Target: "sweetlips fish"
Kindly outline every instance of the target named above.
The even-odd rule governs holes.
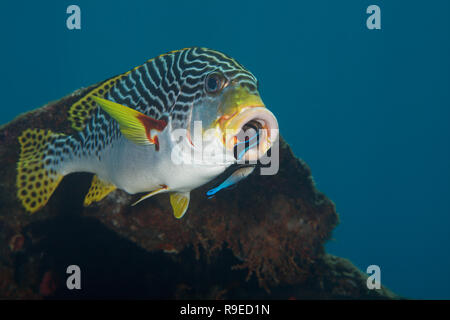
[[[18,139],[21,147],[17,168],[17,195],[26,210],[32,213],[44,207],[64,176],[76,172],[94,173],[91,186],[84,200],[85,207],[100,200],[116,189],[121,189],[130,194],[147,193],[138,202],[160,193],[169,193],[174,216],[181,219],[189,205],[190,191],[209,182],[240,160],[253,161],[260,159],[268,151],[278,138],[278,124],[276,118],[265,106],[258,92],[258,84],[255,76],[234,59],[218,51],[197,47],[192,47],[167,53],[150,60],[138,67],[103,82],[82,96],[68,110],[68,120],[77,132],[72,135],[56,133],[44,128],[26,129]],[[255,166],[243,166],[235,172],[220,186],[210,191],[210,195],[248,176]]]

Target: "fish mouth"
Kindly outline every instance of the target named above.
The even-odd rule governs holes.
[[[271,147],[278,137],[278,123],[273,113],[263,106],[255,106],[253,107],[246,107],[240,110],[240,112],[230,118],[224,125],[224,134],[223,141],[227,150],[232,151],[236,160],[252,161],[256,161],[262,157]]]

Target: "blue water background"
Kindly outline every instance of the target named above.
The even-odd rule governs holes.
[[[267,106],[277,115],[282,134],[291,145],[295,153],[309,164],[318,187],[335,202],[341,221],[326,249],[331,253],[348,258],[364,271],[371,263],[381,266],[382,283],[402,295],[415,298],[450,298],[450,200],[450,36],[449,1],[278,1],[56,1],[3,1],[0,10],[1,49],[0,54],[0,123],[6,123],[21,113],[62,97],[78,88],[92,84],[128,70],[163,52],[190,46],[206,46],[230,54],[252,71],[260,81],[260,92]],[[82,31],[69,31],[66,27],[66,7],[77,3],[82,9]],[[374,3],[381,7],[382,31],[366,29],[366,7]]]

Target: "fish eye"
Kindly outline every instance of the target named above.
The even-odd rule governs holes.
[[[216,93],[220,91],[223,87],[224,83],[225,83],[224,78],[221,74],[217,72],[209,73],[205,80],[205,88],[208,93]]]

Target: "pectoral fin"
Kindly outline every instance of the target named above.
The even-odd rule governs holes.
[[[179,219],[183,217],[188,207],[190,199],[190,193],[188,192],[183,193],[177,192],[175,192],[170,194],[170,202],[172,206],[175,218]]]
[[[158,140],[157,133],[162,131],[166,127],[167,122],[163,120],[157,120],[133,109],[117,103],[94,96],[92,98],[97,102],[100,107],[119,123],[119,126],[122,133],[126,138],[138,145],[148,145],[155,144],[158,151]]]
[[[89,205],[93,202],[97,202],[101,200],[108,195],[108,194],[116,189],[115,185],[108,182],[106,182],[102,180],[96,175],[95,174],[92,180],[91,186],[84,200],[84,206],[88,206]]]

